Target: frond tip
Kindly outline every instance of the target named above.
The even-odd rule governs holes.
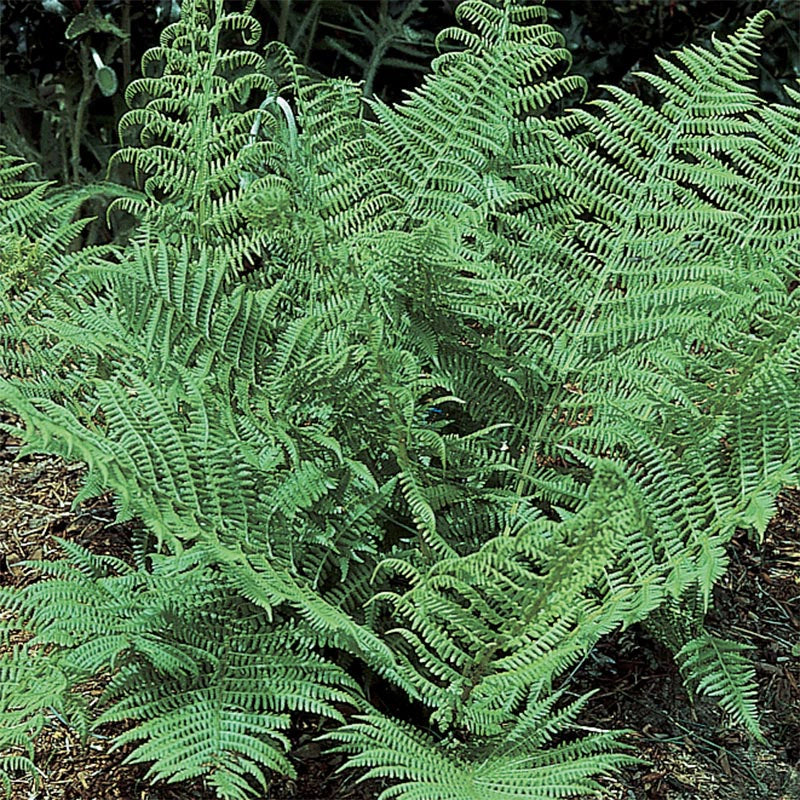
[[[687,685],[699,694],[714,698],[735,723],[742,725],[753,737],[762,743],[766,741],[759,725],[756,705],[758,694],[758,687],[755,680],[755,670],[751,661],[744,655],[752,646],[717,637],[705,631],[684,645],[675,656]]]

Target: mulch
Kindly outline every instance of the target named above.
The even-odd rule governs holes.
[[[761,746],[727,725],[714,704],[689,700],[670,655],[636,627],[602,640],[577,673],[577,690],[599,689],[580,723],[591,728],[626,728],[635,753],[648,762],[628,769],[608,783],[608,800],[800,800],[800,525],[800,491],[787,491],[779,499],[778,510],[761,544],[742,532],[731,546],[731,570],[716,591],[714,611],[707,622],[726,636],[752,643],[760,691],[759,704],[768,745]],[[28,559],[56,559],[63,556],[55,537],[66,538],[122,558],[129,558],[128,529],[115,523],[110,497],[95,498],[72,511],[72,502],[82,483],[82,468],[48,456],[27,456],[18,461],[19,442],[9,437],[0,443],[0,586],[23,586],[37,577],[20,563]],[[36,744],[37,778],[22,774],[14,780],[11,800],[211,800],[216,796],[200,782],[151,785],[146,778],[147,766],[123,763],[131,747],[111,751],[112,737],[125,729],[124,724],[92,736],[83,747],[75,733],[53,717]],[[360,784],[336,771],[341,758],[324,754],[299,722],[293,737],[299,746],[294,754],[298,780],[276,779],[267,797],[276,800],[375,800],[382,787],[374,782]],[[87,695],[98,696],[103,688],[99,681],[83,687]]]
[[[603,639],[577,677],[584,690],[601,689],[590,703],[590,725],[633,730],[627,740],[648,764],[624,770],[608,800],[800,800],[800,531],[800,490],[788,490],[778,498],[777,511],[760,543],[744,532],[737,533],[729,549],[731,563],[727,575],[715,589],[714,602],[705,625],[719,635],[756,646],[749,655],[755,664],[761,722],[768,746],[751,740],[741,730],[729,726],[715,703],[702,698],[689,698],[670,653],[636,627]]]

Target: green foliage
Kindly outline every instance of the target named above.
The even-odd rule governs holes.
[[[137,724],[117,741],[138,743],[131,759],[152,762],[151,776],[172,781],[204,774],[222,798],[246,798],[267,785],[270,770],[292,774],[286,734],[293,712],[321,714],[350,765],[395,781],[383,798],[559,797],[600,791],[595,778],[631,761],[613,733],[582,735],[574,721],[581,704],[558,708],[565,674],[607,633],[640,621],[665,630],[673,607],[699,599],[686,635],[671,638],[689,685],[723,700],[722,707],[757,735],[750,674],[738,645],[698,633],[714,585],[726,570],[725,546],[738,525],[762,532],[779,488],[795,479],[798,456],[798,313],[800,114],[795,106],[765,106],[748,86],[765,13],[714,49],[687,48],[649,80],[663,97],[655,108],[617,89],[594,110],[558,110],[582,92],[583,80],[567,74],[570,57],[539,5],[468,0],[458,6],[459,27],[440,34],[450,44],[420,88],[397,106],[365,100],[353,82],[311,79],[280,44],[256,53],[257,25],[209,0],[195,0],[143,60],[144,78],[128,86],[118,159],[134,166],[141,190],[119,194],[108,215],[132,214],[135,230],[104,247],[77,242],[79,195],[24,181],[24,169],[6,157],[0,173],[2,404],[21,418],[29,448],[83,461],[89,468],[81,499],[111,490],[122,518],[138,525],[134,566],[65,544],[66,560],[37,566],[51,578],[2,597],[13,613],[6,626],[35,636],[9,663],[17,676],[33,653],[63,676],[57,708],[87,676],[106,676],[109,688],[92,724],[128,718]],[[388,688],[409,698],[407,720],[381,714],[375,696]]]
[[[363,777],[385,777],[397,782],[378,796],[377,800],[428,798],[442,800],[458,797],[467,800],[486,800],[560,798],[597,793],[602,788],[595,778],[633,760],[627,755],[612,751],[621,747],[611,733],[594,733],[576,740],[546,747],[573,722],[584,703],[582,699],[554,713],[560,692],[543,699],[538,696],[541,687],[535,687],[511,730],[486,742],[478,751],[457,741],[438,741],[408,725],[377,714],[358,716],[358,721],[341,727],[326,737],[341,743],[335,749],[353,754],[345,767],[367,769]]]
[[[688,678],[689,685],[699,693],[718,699],[720,706],[749,731],[754,737],[764,741],[757,719],[756,701],[758,690],[755,680],[755,669],[744,654],[751,647],[704,633],[690,641],[675,655],[682,671]]]
[[[16,772],[22,770],[35,774],[34,757],[34,741],[43,728],[48,717],[54,706],[63,706],[63,700],[69,697],[66,678],[48,659],[29,654],[19,649],[13,649],[0,656],[0,715],[3,721],[0,758],[0,784],[8,796],[12,790],[11,777]]]

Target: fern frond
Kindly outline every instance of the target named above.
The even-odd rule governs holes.
[[[19,771],[38,776],[34,761],[34,743],[52,713],[53,708],[63,711],[68,703],[69,687],[65,674],[49,659],[26,648],[13,649],[4,653],[0,660],[0,783],[7,796],[11,796],[11,775]],[[75,715],[66,714],[71,720]]]
[[[738,642],[720,638],[704,631],[684,645],[676,655],[681,671],[687,684],[698,693],[714,698],[735,723],[741,725],[758,741],[765,741],[759,724],[756,705],[758,693],[754,668],[751,661],[743,654],[751,648]]]
[[[595,777],[612,773],[624,765],[635,762],[611,733],[591,733],[568,743],[557,743],[545,746],[555,736],[569,729],[582,704],[577,702],[557,715],[552,712],[553,701],[541,701],[533,698],[518,722],[504,736],[498,737],[478,753],[454,740],[437,740],[401,722],[373,712],[321,738],[337,743],[334,751],[350,754],[344,768],[358,768],[363,774],[362,780],[377,777],[390,778],[395,784],[379,794],[379,800],[435,798],[441,800],[499,800],[506,798],[564,798],[576,795],[599,795],[602,789]]]

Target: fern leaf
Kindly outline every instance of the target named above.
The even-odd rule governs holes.
[[[757,740],[765,742],[757,717],[756,703],[758,694],[753,664],[743,655],[750,647],[740,643],[703,633],[686,643],[676,655],[682,673],[688,685],[700,694],[715,698],[722,708],[736,723],[741,725]]]

